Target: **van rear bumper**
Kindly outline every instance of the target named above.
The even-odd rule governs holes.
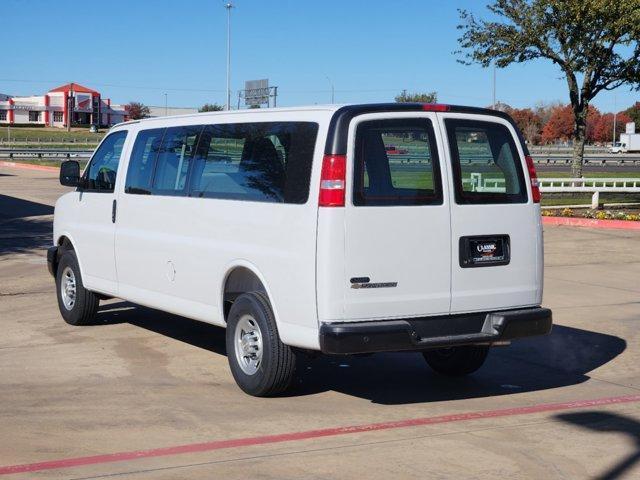
[[[515,310],[393,320],[323,323],[320,329],[320,345],[322,353],[333,354],[349,354],[391,351],[406,351],[466,345],[488,344],[525,337],[548,334],[552,327],[552,313],[550,309],[537,307]]]

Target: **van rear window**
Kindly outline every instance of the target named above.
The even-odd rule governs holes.
[[[505,125],[492,122],[469,120],[447,119],[445,121],[451,155],[455,188],[455,199],[458,204],[519,203],[527,203],[527,195],[521,161],[512,134]]]
[[[441,178],[433,129],[430,120],[417,118],[411,119],[390,119],[361,122],[357,127],[354,169],[354,181],[353,202],[355,206],[389,206],[442,204]]]

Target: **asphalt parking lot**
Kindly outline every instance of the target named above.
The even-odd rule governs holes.
[[[462,380],[445,379],[431,372],[419,354],[381,354],[355,358],[322,357],[303,361],[294,390],[286,397],[263,399],[248,397],[237,388],[227,367],[222,329],[114,300],[102,304],[97,326],[71,328],[58,314],[52,278],[47,273],[44,248],[50,243],[53,204],[62,191],[53,172],[0,168],[0,476],[13,479],[52,478],[56,479],[119,478],[146,479],[203,478],[339,478],[343,479],[436,478],[640,478],[640,232],[545,227],[545,305],[553,308],[555,325],[551,336],[525,340],[494,350],[481,372]]]

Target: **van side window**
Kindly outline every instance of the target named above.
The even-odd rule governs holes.
[[[428,119],[397,119],[366,121],[359,124],[357,128],[355,149],[353,203],[357,206],[389,206],[442,204],[443,198],[441,184],[441,178],[433,127]]]
[[[113,133],[107,136],[101,144],[93,156],[89,167],[84,174],[85,186],[84,190],[91,191],[109,193],[114,191],[118,166],[127,134],[127,130],[121,130]]]
[[[129,163],[125,185],[125,192],[135,194],[150,194],[154,168],[162,140],[166,128],[153,129],[143,130],[138,133],[132,151]]]
[[[175,194],[186,193],[186,183],[190,164],[195,154],[199,136],[203,128],[202,126],[181,126],[168,128],[164,134],[157,158],[155,171],[152,184],[152,193],[165,194]]]
[[[208,125],[204,129],[193,165],[190,187],[190,194],[194,196],[280,203],[304,204],[308,200],[311,169],[318,128],[317,123],[301,122],[266,122],[256,123]]]
[[[513,137],[509,129],[503,124],[483,121],[448,119],[445,122],[451,154],[455,189],[455,199],[458,204],[515,203],[527,203],[527,196],[521,162]]]

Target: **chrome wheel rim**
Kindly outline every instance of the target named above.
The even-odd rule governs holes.
[[[241,317],[236,325],[234,335],[234,340],[235,353],[237,362],[244,373],[248,375],[252,375],[256,373],[260,366],[262,358],[263,350],[262,337],[260,328],[257,322],[252,316],[247,314]]]
[[[75,304],[76,298],[77,287],[75,273],[71,268],[67,266],[63,271],[61,277],[60,291],[62,300],[64,307],[68,310],[72,310]]]

